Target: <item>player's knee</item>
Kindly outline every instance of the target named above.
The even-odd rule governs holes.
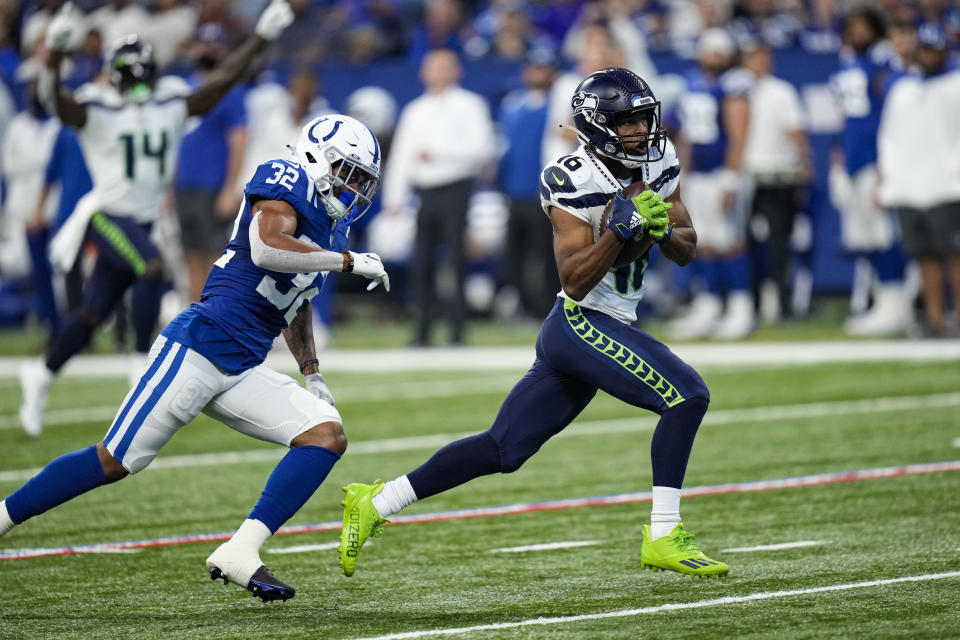
[[[501,473],[507,474],[512,473],[520,469],[522,466],[530,456],[508,455],[501,462]]]
[[[710,399],[710,392],[704,380],[699,374],[695,374],[695,379],[692,385],[686,396],[687,400],[696,398],[702,400],[709,405]]]
[[[97,446],[97,452],[101,467],[108,483],[117,481],[128,475],[128,471],[114,457],[107,449],[104,443],[100,442]]]
[[[317,425],[298,435],[291,442],[291,447],[312,446],[320,446],[342,455],[344,454],[347,448],[347,440],[341,424],[337,422],[330,421]]]

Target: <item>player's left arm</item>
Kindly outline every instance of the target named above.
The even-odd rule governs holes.
[[[315,395],[320,399],[332,405],[335,401],[319,369],[312,329],[312,307],[309,301],[305,301],[301,307],[298,313],[288,327],[281,331],[291,353],[297,362],[300,372],[304,377],[307,390]]]
[[[253,62],[266,48],[270,42],[276,39],[293,20],[293,12],[286,0],[272,0],[260,16],[253,34],[207,77],[206,81],[187,97],[188,115],[201,115],[212,109],[247,72],[254,66]]]
[[[680,266],[684,266],[690,263],[695,257],[696,253],[697,235],[692,223],[689,213],[680,197],[679,184],[671,195],[664,200],[674,205],[669,212],[670,223],[672,227],[669,237],[659,243],[660,250],[663,255]]]

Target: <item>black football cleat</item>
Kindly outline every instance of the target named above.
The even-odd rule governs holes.
[[[245,588],[252,593],[253,597],[258,597],[264,602],[279,600],[284,602],[295,596],[295,588],[283,582],[273,575],[265,565],[261,565],[250,579]],[[230,581],[218,567],[212,565],[209,569],[211,580],[223,579],[225,585]]]

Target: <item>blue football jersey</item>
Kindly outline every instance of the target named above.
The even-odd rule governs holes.
[[[720,168],[724,165],[727,148],[727,137],[723,127],[721,107],[724,99],[730,96],[748,95],[752,87],[752,78],[749,73],[742,69],[734,69],[723,74],[715,79],[705,75],[701,69],[694,69],[686,77],[687,87],[680,99],[678,114],[680,128],[684,136],[691,144],[690,171],[707,172]]]
[[[865,166],[875,164],[877,160],[877,136],[883,105],[890,87],[902,74],[897,65],[892,51],[887,43],[881,42],[860,55],[847,50],[841,52],[838,71],[831,79],[831,85],[838,98],[845,120],[841,141],[847,171],[851,176]]]
[[[326,276],[325,272],[293,274],[275,272],[259,267],[252,262],[248,237],[252,204],[261,199],[285,201],[295,209],[298,221],[295,238],[331,251],[342,252],[346,247],[350,220],[333,221],[328,215],[320,200],[313,183],[297,163],[286,160],[273,160],[260,165],[246,186],[243,206],[234,224],[232,235],[222,255],[214,264],[207,279],[200,301],[183,312],[163,330],[163,335],[192,348],[229,373],[235,374],[261,363],[278,335],[297,315],[304,303],[312,299],[322,287]]]

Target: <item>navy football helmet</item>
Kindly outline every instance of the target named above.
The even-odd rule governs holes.
[[[666,137],[661,118],[661,105],[646,82],[634,73],[625,68],[607,68],[591,74],[579,84],[572,99],[573,119],[580,140],[598,153],[619,162],[625,166],[634,169],[645,163],[659,160],[663,155]],[[634,123],[641,119],[646,122],[646,132],[622,136],[617,129],[623,125]]]
[[[110,84],[121,94],[138,102],[142,102],[149,98],[156,80],[157,70],[156,60],[151,45],[140,41],[137,35],[131,34],[124,37],[117,41],[106,57]]]

